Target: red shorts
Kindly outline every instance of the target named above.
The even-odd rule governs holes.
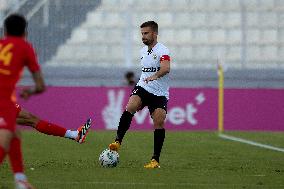
[[[6,129],[12,131],[10,132],[15,132],[16,128],[16,109],[14,104],[13,103],[5,105],[3,104],[0,105],[0,129]]]

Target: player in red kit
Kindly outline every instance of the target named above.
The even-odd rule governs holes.
[[[25,40],[27,23],[24,17],[20,15],[14,14],[6,18],[4,23],[5,35],[4,39],[0,39],[0,164],[1,164],[6,154],[9,156],[12,170],[14,174],[16,184],[16,188],[33,188],[28,182],[24,172],[21,148],[21,141],[15,126],[16,123],[33,127],[43,133],[51,135],[64,137],[76,140],[79,143],[83,143],[90,127],[91,123],[90,119],[83,125],[74,131],[68,130],[60,126],[45,121],[24,110],[18,105],[15,103],[16,99],[14,94],[15,86],[20,77],[24,66],[27,66],[32,75],[36,87],[24,89],[21,93],[21,97],[27,99],[34,94],[41,93],[45,90],[45,87],[39,64],[38,64],[35,52],[32,46]]]
[[[25,40],[27,25],[25,18],[20,15],[14,14],[7,17],[4,22],[4,30],[5,34],[4,38],[0,39],[0,164],[2,163],[7,153],[11,163],[12,172],[13,170],[16,183],[16,188],[26,188],[30,189],[33,188],[28,182],[23,170],[23,163],[21,149],[21,140],[16,134],[16,118],[17,114],[15,105],[16,99],[14,94],[15,92],[15,87],[20,77],[24,67],[27,66],[32,75],[35,84],[34,88],[25,89],[22,93],[31,95],[41,93],[45,90],[45,85],[36,57],[33,47]]]

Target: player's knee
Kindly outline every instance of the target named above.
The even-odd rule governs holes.
[[[139,110],[140,110],[142,106],[142,102],[139,96],[131,96],[127,104],[126,109],[129,112],[133,114]]]
[[[157,117],[159,118],[154,118],[153,121],[155,129],[156,128],[163,128],[164,126],[164,119],[161,117]]]
[[[23,119],[33,119],[35,116],[29,112],[24,110],[22,110],[21,112],[20,110],[20,114],[19,112],[18,118]]]
[[[11,131],[4,129],[0,129],[0,146],[5,149],[6,153],[9,150],[10,142],[13,136],[13,133]]]
[[[163,125],[164,123],[164,119],[158,119],[156,122],[157,125]]]
[[[39,118],[36,116],[28,112],[25,112],[21,114],[19,118],[18,120],[17,118],[17,123],[23,125],[35,127],[39,121]],[[19,119],[19,123],[18,121]]]
[[[126,108],[126,111],[132,114],[135,114],[136,111],[134,109],[130,109]]]
[[[28,119],[32,121],[37,121],[38,119],[38,117],[30,113],[27,113],[26,115],[26,119]]]
[[[163,122],[161,123],[157,123],[155,124],[154,122],[154,128],[156,129],[160,129],[164,128],[164,123]]]
[[[140,106],[136,105],[137,106],[131,105],[127,105],[126,110],[127,111],[131,113],[131,114],[135,114],[139,109]]]

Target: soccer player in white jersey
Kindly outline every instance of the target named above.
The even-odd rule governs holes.
[[[167,111],[167,104],[169,97],[169,83],[170,61],[169,49],[157,41],[158,29],[158,24],[153,21],[148,21],[140,25],[142,37],[142,42],[146,45],[141,50],[141,59],[142,73],[138,82],[131,94],[126,108],[121,117],[120,120],[115,141],[109,145],[109,149],[117,151],[120,147],[124,136],[130,126],[134,114],[145,106],[148,106],[149,111],[154,124],[154,151],[150,162],[143,167],[148,168],[160,168],[159,160],[165,136],[165,131],[164,127]]]

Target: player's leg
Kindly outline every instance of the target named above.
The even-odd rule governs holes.
[[[11,140],[15,131],[16,126],[15,122],[16,116],[15,108],[14,108],[12,103],[7,103],[7,105],[1,104],[0,109],[0,163],[1,165],[5,157],[9,150]]]
[[[17,124],[27,126],[33,127],[34,128],[40,132],[45,134],[50,135],[64,137],[67,130],[64,128],[54,124],[49,123],[49,122],[42,120],[38,117],[27,111],[23,109],[22,108],[18,115],[17,120]]]
[[[12,138],[13,134],[10,130],[0,128],[0,165],[1,165],[6,155],[9,150],[10,142]],[[1,127],[1,122],[0,125]]]
[[[141,97],[137,95],[137,90],[139,90],[139,88],[135,87],[133,90],[128,102],[125,110],[121,116],[119,123],[119,124],[116,137],[115,142],[110,144],[109,146],[110,150],[115,150],[116,152],[119,148],[121,144],[125,134],[129,128],[133,117],[136,111],[138,111],[142,106],[142,102]]]
[[[164,97],[156,97],[151,101],[151,105],[149,107],[149,111],[150,111],[154,126],[154,150],[153,155],[151,159],[151,162],[145,165],[145,168],[159,168],[160,155],[163,145],[165,137],[165,133],[164,124],[166,119],[167,109],[167,99]]]
[[[131,96],[126,107],[126,109],[123,113],[120,119],[120,120],[117,132],[116,141],[120,142],[121,143],[125,134],[129,128],[133,117],[135,113],[139,108],[142,104],[140,97],[136,95],[132,95],[134,96]]]
[[[117,134],[115,140],[115,142],[110,144],[109,146],[110,150],[115,150],[116,152],[119,148],[126,133],[129,128],[133,117],[136,111],[141,107],[142,103],[142,102],[139,96],[135,95],[134,95],[130,97],[128,103],[126,107],[126,109],[121,116],[119,123],[118,129],[117,130]]]
[[[2,119],[2,123],[0,123],[0,151],[3,151],[4,148],[5,150],[5,154],[6,152],[9,156],[11,164],[11,168],[14,174],[16,183],[16,188],[31,189],[33,188],[28,182],[26,177],[23,172],[23,159],[21,149],[21,144],[19,138],[13,139],[16,135],[15,128],[16,130],[16,119],[17,113],[15,108],[14,105],[12,105],[8,107],[3,108],[7,111],[1,112],[2,107],[1,109],[0,107],[0,116]],[[12,153],[13,155],[12,160],[10,154]]]
[[[5,150],[5,155],[7,151],[7,153],[9,157],[12,171],[14,174],[14,176],[16,188],[27,189],[33,189],[33,187],[28,181],[23,169],[23,159],[22,155],[20,139],[18,138],[14,138],[14,133],[8,130],[0,129],[0,151],[2,151],[2,153],[4,148]],[[0,162],[4,161],[3,160],[3,154],[0,152]]]
[[[16,130],[10,143],[10,148],[8,154],[11,166],[13,172],[16,185],[19,188],[34,188],[28,183],[26,175],[24,173],[24,167],[22,151],[21,144],[21,139],[20,132],[17,130]]]
[[[23,174],[24,170],[21,146],[21,138],[20,133],[17,129],[13,136],[10,143],[10,148],[8,154],[11,166],[16,179],[16,177],[17,173],[22,174]]]
[[[79,143],[83,143],[85,139],[89,129],[91,125],[91,119],[88,119],[86,123],[82,125],[76,130],[68,130],[65,128],[59,125],[48,122],[49,121],[42,120],[38,117],[31,113],[23,109],[19,106],[18,105],[18,109],[17,124],[21,125],[30,126],[34,128],[38,131],[45,134],[50,135],[68,138],[76,141]],[[20,107],[20,112],[19,110]]]

